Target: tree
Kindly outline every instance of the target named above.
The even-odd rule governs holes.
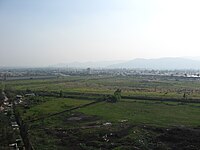
[[[186,99],[187,99],[186,91],[185,93],[184,91],[183,98]]]
[[[121,91],[122,90],[118,89],[114,92],[114,95],[117,101],[120,101],[121,99]]]
[[[63,97],[63,93],[61,89],[59,95],[61,97]]]
[[[116,102],[121,100],[121,91],[122,90],[118,89],[114,92],[114,95],[110,95],[106,98],[107,102],[116,103]]]

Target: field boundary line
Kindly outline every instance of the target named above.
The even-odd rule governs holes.
[[[102,102],[104,101],[96,101],[86,104],[71,108],[72,109],[68,109],[60,112],[55,113],[42,117],[28,121],[24,122],[27,123],[31,123],[41,120],[49,118],[55,116],[68,112],[82,108],[92,105]]]

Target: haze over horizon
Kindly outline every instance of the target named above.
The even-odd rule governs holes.
[[[0,66],[48,66],[53,64],[75,62],[102,61],[125,60],[131,60],[135,58],[151,58],[174,57],[193,57],[200,56],[200,20],[199,16],[200,12],[200,2],[197,0],[186,1],[188,0],[154,0],[150,1],[146,0],[78,0],[69,1],[61,0],[56,1],[50,0],[36,0],[32,1],[20,0],[9,0],[11,1],[1,0],[0,3]]]

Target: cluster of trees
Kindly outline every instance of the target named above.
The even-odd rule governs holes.
[[[114,92],[114,95],[110,95],[106,98],[107,102],[116,103],[116,102],[121,100],[121,91],[122,90],[118,89]]]

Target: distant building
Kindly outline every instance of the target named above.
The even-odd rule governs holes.
[[[3,74],[3,80],[5,81],[7,78],[7,74],[5,74],[7,73]]]
[[[16,104],[22,103],[22,98],[24,98],[20,95],[16,95],[16,101],[13,102]]]
[[[18,122],[11,122],[12,127],[19,127],[17,123]]]
[[[91,68],[87,68],[87,74],[91,74]]]

